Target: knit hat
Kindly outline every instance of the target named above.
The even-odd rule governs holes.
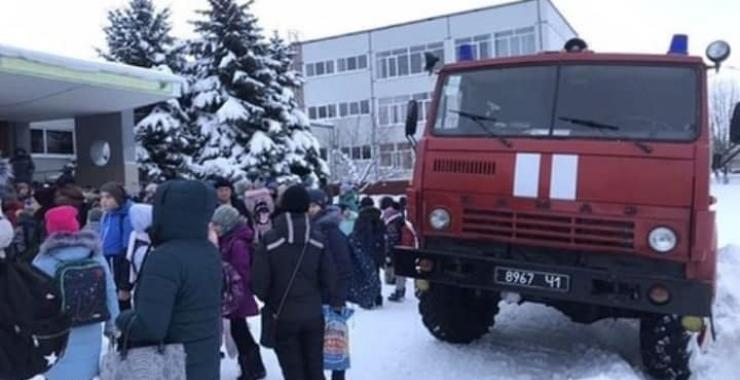
[[[224,235],[232,231],[238,224],[242,218],[238,210],[230,205],[222,205],[217,208],[212,217],[211,220],[212,223],[221,227],[221,235]]]
[[[323,208],[328,204],[328,197],[324,191],[313,189],[309,191],[310,204],[315,204]]]
[[[372,207],[376,206],[373,199],[369,197],[366,197],[361,200],[360,205],[361,208]]]
[[[46,212],[45,219],[46,230],[48,234],[60,233],[64,232],[69,233],[74,233],[79,232],[80,226],[77,218],[78,214],[77,209],[71,206],[58,206]]]
[[[301,185],[294,185],[285,190],[281,197],[281,207],[284,211],[292,213],[305,213],[307,212],[311,202],[308,191]]]
[[[381,210],[385,210],[388,208],[389,208],[393,207],[394,201],[391,197],[386,197],[388,196],[381,198],[380,206]]]
[[[107,193],[111,195],[115,199],[119,206],[123,205],[128,197],[127,193],[123,186],[117,183],[113,182],[109,182],[105,184],[100,188],[101,193]]]

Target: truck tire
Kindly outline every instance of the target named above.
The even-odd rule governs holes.
[[[455,344],[468,344],[484,336],[493,325],[495,316],[498,312],[498,304],[500,297],[495,293],[485,293],[439,284],[431,284],[428,290],[421,292],[419,296],[419,309],[423,323],[433,336],[442,341]]]
[[[690,376],[689,360],[690,356],[688,346],[691,336],[682,325],[680,317],[673,315],[652,315],[641,318],[640,328],[640,341],[643,363],[648,374],[657,380],[687,380]]]

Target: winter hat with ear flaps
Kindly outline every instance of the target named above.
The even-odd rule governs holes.
[[[232,231],[238,224],[241,220],[241,216],[238,210],[231,206],[227,205],[222,205],[216,209],[211,219],[212,223],[221,227],[222,229],[221,234],[224,235]]]

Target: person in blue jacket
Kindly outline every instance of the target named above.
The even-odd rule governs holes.
[[[127,310],[131,308],[131,295],[132,285],[129,280],[130,265],[126,258],[129,238],[133,229],[130,218],[129,211],[133,203],[122,185],[110,182],[101,187],[101,203],[104,213],[100,226],[100,233],[102,240],[103,252],[114,278],[116,286],[120,310]]]
[[[49,210],[44,217],[48,236],[40,248],[40,252],[33,261],[34,266],[53,277],[61,264],[83,260],[90,257],[98,263],[106,275],[98,281],[105,281],[106,297],[105,301],[110,318],[104,323],[91,323],[71,328],[66,353],[60,358],[47,358],[47,360],[58,360],[44,376],[48,380],[90,380],[98,376],[103,334],[113,338],[116,334],[115,318],[119,315],[119,310],[114,282],[102,252],[100,241],[97,232],[86,230],[81,232],[77,216],[77,210],[70,206],[61,206]]]

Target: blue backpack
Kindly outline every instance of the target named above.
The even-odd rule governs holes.
[[[103,266],[93,258],[94,252],[88,258],[76,261],[62,262],[58,265],[54,276],[62,299],[62,309],[69,317],[73,327],[108,321],[110,314],[107,304],[107,289],[106,272]]]

